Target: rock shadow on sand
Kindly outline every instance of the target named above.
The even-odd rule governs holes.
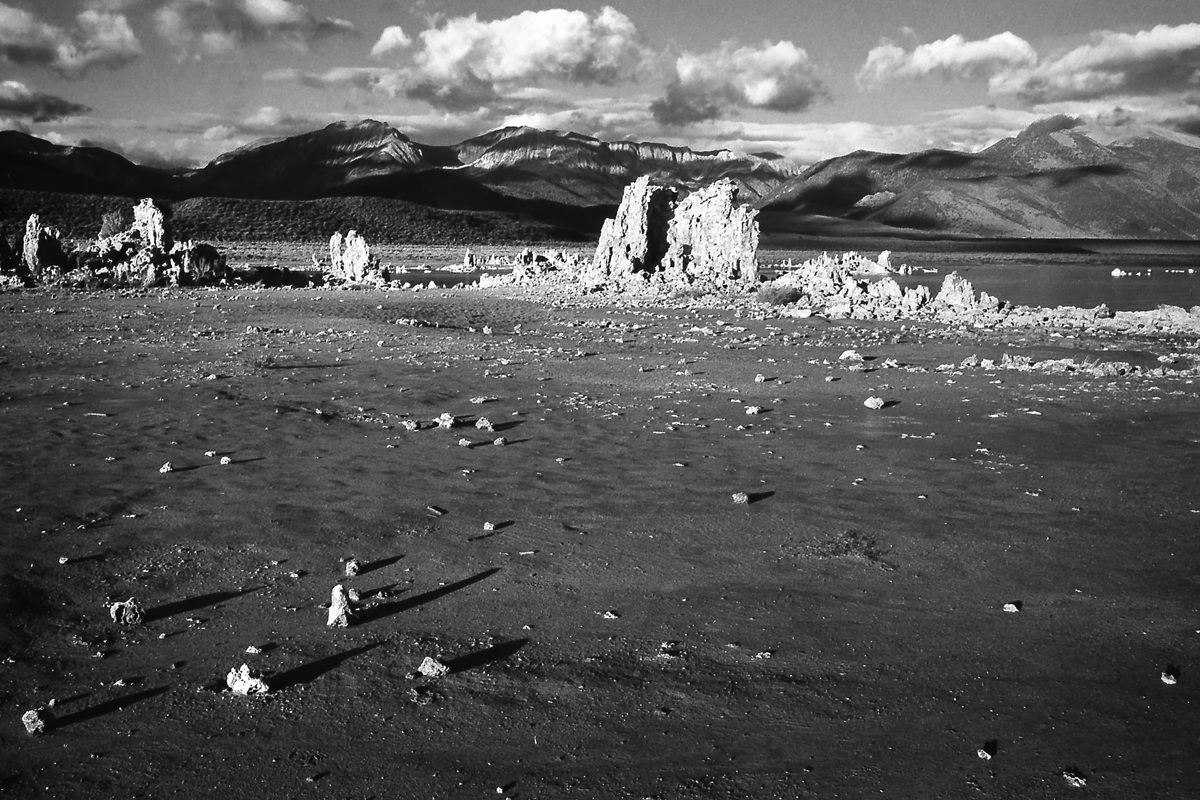
[[[353,619],[353,624],[360,625],[379,620],[395,614],[421,606],[486,579],[499,572],[499,568],[491,568],[472,576],[464,579],[412,597],[386,603],[360,610]]]
[[[55,729],[91,720],[114,712],[123,710],[133,704],[160,695],[170,690],[169,685],[137,692],[108,700],[65,716],[58,717],[54,722],[53,727]]]
[[[363,646],[328,656],[303,664],[281,673],[269,677],[265,680],[272,691],[278,691],[300,685],[308,684],[327,673],[335,669],[348,660],[372,650],[384,644],[386,640],[380,640]]]
[[[257,586],[252,588],[233,591],[208,593],[150,608],[144,614],[144,622],[148,623],[225,602],[246,595],[260,591],[267,587]]]
[[[455,658],[446,662],[451,674],[459,673],[473,669],[478,669],[493,663],[507,659],[529,643],[530,639],[522,638],[497,644],[479,651]]]

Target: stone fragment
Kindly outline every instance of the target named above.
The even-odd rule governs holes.
[[[422,675],[428,678],[438,679],[444,677],[449,674],[450,669],[447,665],[432,657],[427,656],[420,664],[417,671]]]
[[[346,561],[344,567],[344,574],[348,577],[353,577],[359,574],[361,568],[361,564],[357,559],[351,558]]]
[[[256,671],[252,671],[246,663],[237,668],[231,668],[226,677],[227,686],[233,694],[244,696],[269,693],[269,687],[267,683]]]
[[[135,597],[131,597],[127,600],[114,602],[109,607],[110,617],[114,623],[125,625],[139,625],[143,620],[143,610]]]
[[[336,584],[331,591],[331,599],[326,626],[333,627],[348,627],[355,614],[345,587],[341,584]]]
[[[883,408],[885,404],[884,400],[881,398],[872,396],[867,398],[863,403],[866,408],[873,410],[878,410]]]
[[[745,492],[737,492],[732,494],[733,503],[739,505],[745,505],[749,503],[749,495]]]
[[[486,418],[481,417],[476,421],[475,426],[478,429],[490,432],[494,432],[493,424]]]
[[[1003,605],[1003,611],[1006,613],[1018,613],[1021,611],[1021,607],[1019,603],[1012,602],[1008,602]]]
[[[45,734],[53,725],[55,721],[54,715],[47,708],[38,708],[24,712],[21,718],[23,724],[28,734],[33,735]]]
[[[163,474],[168,473],[173,471],[173,464],[169,461],[166,462],[160,467],[159,472]]]
[[[228,456],[222,456],[219,461],[219,465],[228,465],[232,464],[232,459]]]
[[[493,446],[503,446],[507,445],[507,441],[506,437],[501,436],[492,441]]]
[[[445,412],[440,415],[434,421],[437,426],[445,430],[451,429],[457,425],[458,421],[456,417],[448,412]]]

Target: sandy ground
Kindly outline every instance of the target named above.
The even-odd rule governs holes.
[[[1200,388],[1194,378],[1088,378],[935,367],[971,356],[1087,357],[1148,363],[1169,352],[1197,355],[1196,341],[1091,339],[881,323],[744,319],[731,309],[560,307],[477,290],[408,292],[240,289],[77,294],[43,291],[0,295],[0,796],[86,798],[911,798],[1196,797],[1200,735]],[[351,628],[327,629],[325,605],[337,581],[361,591],[364,607]],[[270,695],[238,698],[224,689],[225,672],[245,662],[268,675]],[[135,595],[147,610],[142,626],[114,626],[105,604]],[[40,737],[25,733],[21,712],[53,702],[57,725]],[[411,676],[426,655],[452,670],[437,681]],[[870,358],[862,372],[836,360],[849,347]],[[466,422],[451,432],[427,427],[443,411]],[[349,557],[365,563],[358,577],[341,577]]]

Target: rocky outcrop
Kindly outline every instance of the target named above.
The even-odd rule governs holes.
[[[949,316],[957,316],[996,312],[1000,309],[1000,301],[983,291],[977,299],[972,284],[956,272],[952,272],[945,276],[942,286],[932,304],[933,309]]]
[[[192,242],[173,242],[165,214],[148,197],[133,208],[134,222],[129,229],[104,236],[62,258],[63,270],[30,275],[35,281],[42,282],[59,278],[72,285],[91,287],[115,286],[193,285],[218,283],[232,276],[223,257],[212,245]],[[114,226],[111,221],[120,217],[109,215],[103,229],[108,233]],[[27,232],[27,250],[30,236]]]
[[[693,288],[709,291],[725,291],[744,287],[757,279],[756,260],[759,232],[754,209],[736,204],[737,184],[724,179],[696,191],[677,203],[675,190],[653,184],[643,176],[627,187],[616,216],[605,222],[592,264],[581,278],[586,287],[621,290],[655,285],[664,288]]]
[[[923,286],[903,288],[891,276],[873,280],[881,271],[878,263],[854,253],[825,255],[788,268],[786,273],[760,287],[758,294],[760,301],[772,304],[789,306],[789,313],[798,316],[821,315],[829,318],[880,319],[894,319],[913,316],[930,304],[930,292]]]

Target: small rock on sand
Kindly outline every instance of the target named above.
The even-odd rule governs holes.
[[[346,561],[344,568],[344,574],[348,577],[353,577],[359,574],[361,568],[361,564],[357,559],[351,558]]]
[[[749,495],[745,492],[737,492],[732,494],[733,504],[744,505],[749,503]]]
[[[126,625],[136,625],[141,623],[143,619],[143,611],[137,600],[132,597],[125,601],[118,601],[110,604],[109,609],[110,617],[114,623]]]
[[[882,398],[872,396],[866,399],[863,404],[866,407],[872,410],[881,410],[885,404]]]
[[[33,735],[44,734],[53,724],[55,719],[52,713],[48,710],[44,708],[39,708],[26,711],[21,718],[27,733]]]
[[[255,694],[266,694],[269,690],[269,686],[259,675],[255,674],[247,664],[243,664],[240,668],[231,669],[226,677],[226,683],[231,692],[237,695],[244,696]]]
[[[345,588],[342,584],[336,584],[331,591],[331,601],[327,621],[327,627],[348,627],[354,614],[351,602]]]
[[[429,678],[442,678],[449,674],[450,670],[447,665],[432,657],[427,657],[424,658],[417,671],[422,675]]]

